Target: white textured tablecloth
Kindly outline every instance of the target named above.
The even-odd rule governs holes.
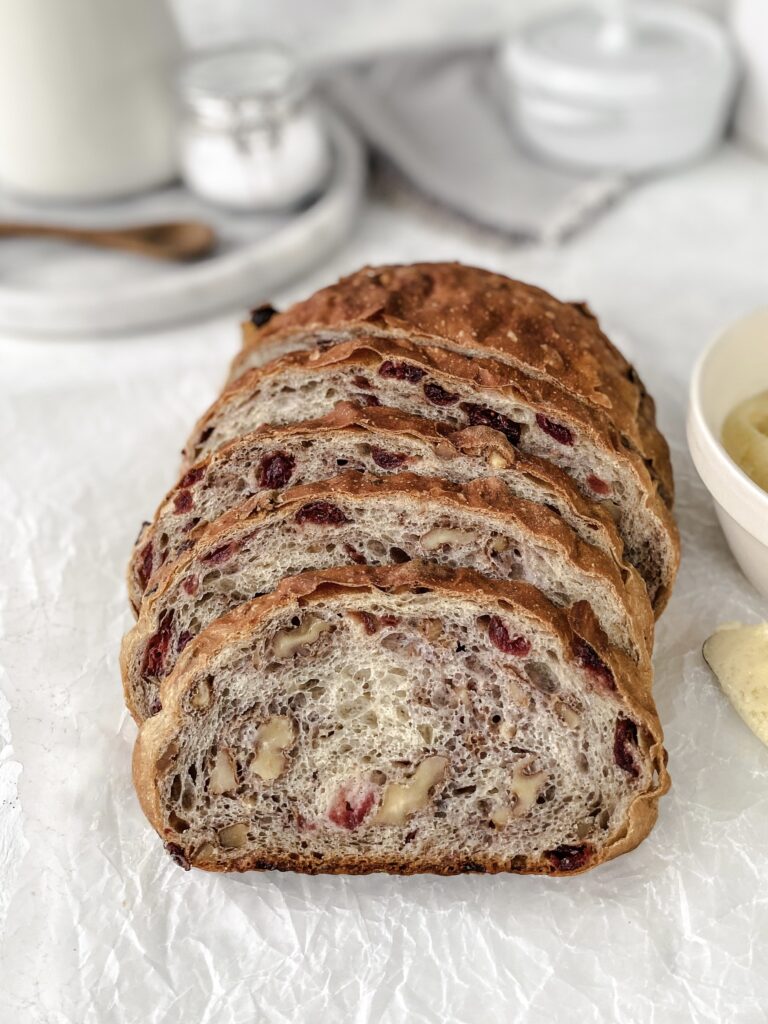
[[[732,711],[699,657],[701,642],[720,620],[765,618],[768,608],[737,573],[685,450],[683,429],[687,382],[694,356],[713,333],[738,315],[768,301],[768,166],[729,150],[706,164],[641,189],[563,249],[520,249],[448,226],[410,204],[377,199],[364,215],[356,236],[336,259],[277,299],[284,303],[366,261],[461,258],[535,281],[564,297],[587,298],[648,382],[673,449],[685,557],[676,593],[657,631],[656,694],[669,748],[673,790],[662,803],[659,826],[637,851],[585,876],[559,880],[515,877],[409,878],[307,878],[276,874],[218,877],[175,869],[140,813],[130,785],[129,758],[135,729],[122,709],[117,660],[120,636],[130,622],[121,574],[136,531],[170,482],[185,432],[221,383],[227,358],[238,344],[237,314],[163,334],[86,343],[0,339],[0,944],[0,1023],[11,1024],[323,1022],[531,1022],[763,1022],[768,1003],[768,754]]]

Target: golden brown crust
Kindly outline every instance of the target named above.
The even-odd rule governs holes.
[[[244,324],[244,349],[267,348],[284,351],[293,337],[332,332],[417,339],[462,351],[502,359],[527,374],[549,378],[566,391],[609,414],[620,431],[627,435],[651,466],[671,504],[673,481],[667,444],[656,428],[653,404],[635,370],[601,331],[597,320],[584,303],[562,303],[542,289],[482,269],[455,263],[427,263],[402,266],[365,267],[274,316],[260,328],[251,323]],[[235,373],[244,360],[235,359]]]
[[[504,461],[504,471],[513,471],[554,492],[560,501],[591,526],[604,547],[611,550],[617,561],[624,561],[624,547],[611,517],[603,506],[585,498],[565,472],[555,465],[537,457],[520,452],[500,432],[484,426],[468,427],[458,430],[384,406],[362,407],[350,402],[340,402],[333,411],[321,418],[284,426],[264,425],[251,434],[236,439],[190,467],[199,477],[200,486],[204,486],[207,476],[254,442],[272,442],[278,449],[292,438],[311,438],[323,433],[356,434],[369,438],[382,437],[393,439],[404,436],[428,445],[436,456],[446,461],[462,455],[481,461],[487,469],[491,459]],[[177,494],[189,484],[177,481],[158,506],[152,521],[145,524],[136,541],[127,571],[127,586],[132,609],[136,615],[140,607],[143,591],[137,580],[137,564],[144,547],[155,535],[159,520],[166,509],[173,508]]]
[[[239,608],[212,624],[186,648],[162,690],[163,710],[143,724],[135,747],[133,762],[134,782],[144,813],[164,840],[173,839],[173,833],[164,834],[162,807],[156,781],[164,757],[168,755],[182,722],[182,698],[212,657],[226,645],[244,640],[270,615],[283,609],[300,608],[348,590],[400,592],[423,588],[481,604],[489,610],[509,608],[537,620],[545,628],[557,634],[565,651],[569,651],[574,632],[590,644],[613,673],[617,694],[648,736],[647,751],[655,770],[653,788],[637,796],[630,807],[625,827],[615,834],[580,871],[598,865],[636,847],[650,831],[656,819],[658,799],[670,788],[662,732],[652,698],[650,668],[634,666],[624,654],[607,644],[588,606],[582,604],[566,611],[555,608],[536,590],[525,583],[491,581],[471,570],[454,571],[414,562],[399,566],[376,568],[355,566],[304,574],[284,580],[276,591]],[[544,860],[514,866],[500,861],[430,860],[428,856],[405,865],[390,859],[357,858],[341,859],[319,867],[298,857],[260,855],[254,852],[226,865],[208,860],[196,865],[209,870],[291,870],[339,873],[365,873],[375,871],[452,874],[478,870],[488,872],[515,870],[525,873],[573,874],[577,871],[560,871]]]
[[[464,485],[402,472],[386,478],[348,472],[325,481],[295,486],[277,495],[257,495],[220,517],[200,534],[192,548],[158,571],[144,597],[138,622],[125,636],[121,649],[121,664],[126,705],[138,724],[142,719],[141,709],[136,704],[131,667],[157,627],[156,608],[190,572],[192,565],[203,557],[205,552],[215,551],[245,532],[249,534],[275,515],[287,518],[309,500],[342,501],[346,499],[385,500],[390,495],[402,495],[418,505],[434,502],[460,510],[476,511],[503,527],[516,522],[559,549],[563,558],[579,568],[585,575],[603,580],[612,588],[623,608],[640,661],[649,661],[653,645],[654,618],[645,586],[636,571],[580,540],[558,516],[543,506],[512,496],[499,480],[482,478]]]
[[[199,439],[215,421],[220,412],[230,404],[237,406],[259,391],[261,385],[271,377],[289,372],[297,376],[316,374],[319,370],[357,366],[367,369],[377,368],[385,360],[405,360],[422,368],[438,381],[443,381],[449,391],[451,379],[482,390],[497,391],[509,398],[513,398],[558,422],[572,423],[598,446],[629,465],[649,495],[655,495],[657,490],[642,459],[634,452],[624,446],[615,427],[598,411],[561,392],[556,386],[543,379],[525,377],[511,367],[486,359],[471,359],[436,347],[417,347],[406,342],[381,339],[367,339],[339,344],[323,352],[293,352],[248,372],[228,385],[195,426],[186,450],[185,468],[190,465]]]
[[[659,523],[669,540],[670,557],[666,575],[654,600],[659,613],[666,605],[679,563],[679,538],[672,514],[651,477],[643,460],[637,453],[625,447],[617,429],[596,409],[570,397],[548,381],[526,377],[510,367],[488,360],[467,358],[441,349],[415,347],[407,342],[377,341],[340,343],[324,352],[302,352],[290,353],[262,367],[250,371],[231,383],[195,426],[185,449],[187,468],[193,463],[200,438],[213,428],[217,418],[230,403],[237,405],[248,402],[272,376],[290,373],[298,377],[314,374],[325,369],[359,367],[364,371],[374,371],[384,359],[406,360],[423,368],[448,391],[459,382],[514,398],[558,422],[570,423],[594,445],[627,466],[635,477],[643,493],[646,506]]]

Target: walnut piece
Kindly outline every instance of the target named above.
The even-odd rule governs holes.
[[[539,794],[543,788],[548,774],[544,770],[529,774],[527,770],[532,762],[528,760],[514,768],[512,784],[510,788],[510,794],[516,798],[512,811],[512,816],[516,818],[525,816],[534,805]]]
[[[193,707],[201,710],[206,708],[210,705],[212,696],[211,685],[208,679],[201,679],[194,690],[190,699]]]
[[[437,527],[430,530],[421,537],[421,544],[424,549],[428,551],[432,551],[444,546],[459,545],[473,542],[476,538],[472,533],[458,529],[444,528]]]
[[[221,829],[218,833],[218,838],[221,846],[225,849],[235,849],[243,847],[247,841],[247,825],[244,823],[237,823]]]
[[[257,754],[251,765],[251,771],[265,781],[272,781],[278,778],[284,770],[286,765],[285,751],[293,744],[295,736],[293,721],[284,716],[280,716],[267,720],[256,730]]]
[[[572,708],[559,700],[554,706],[554,710],[567,727],[574,729],[579,726],[581,720],[579,714]]]
[[[214,795],[220,795],[236,788],[237,782],[233,758],[227,750],[221,749],[217,752],[210,778],[209,792]]]
[[[529,759],[523,763],[515,767],[509,793],[513,802],[509,805],[500,805],[493,809],[490,815],[491,822],[498,828],[502,828],[514,819],[524,817],[534,806],[537,798],[544,785],[547,775],[544,771],[528,774],[526,770],[532,763]]]
[[[315,642],[320,635],[332,628],[330,624],[322,619],[309,616],[298,627],[279,631],[274,638],[273,647],[275,656],[280,659],[286,659],[292,656],[299,647]]]
[[[414,774],[407,782],[400,784],[394,783],[387,786],[377,812],[372,821],[376,824],[402,825],[412,813],[424,808],[427,804],[430,789],[443,779],[449,760],[443,756],[433,756],[427,758],[419,764]]]

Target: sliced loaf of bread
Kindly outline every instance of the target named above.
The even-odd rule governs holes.
[[[134,780],[143,809],[176,863],[214,871],[268,869],[320,872],[513,872],[562,875],[580,872],[634,848],[649,832],[668,783],[660,725],[650,695],[650,673],[607,644],[586,604],[561,611],[528,584],[491,582],[476,573],[409,564],[381,569],[357,566],[289,578],[275,591],[216,621],[188,645],[162,692],[162,710],[142,724],[134,755]]]
[[[496,580],[523,579],[538,588],[556,606],[588,602],[608,639],[638,664],[648,665],[653,637],[653,614],[639,574],[579,538],[556,513],[541,505],[513,496],[499,480],[487,479],[461,485],[405,473],[379,478],[352,472],[331,480],[291,488],[267,502],[256,496],[213,522],[192,547],[159,573],[144,596],[138,621],[123,644],[122,664],[126,703],[139,722],[157,710],[160,683],[172,670],[180,652],[206,626],[235,607],[275,588],[285,576],[352,563],[379,565],[422,559],[452,567],[471,567]]]
[[[561,516],[583,541],[601,549],[618,561],[623,561],[623,546],[605,506],[592,503],[580,493],[566,473],[547,461],[519,452],[499,432],[482,426],[453,431],[434,422],[384,407],[363,407],[341,402],[333,412],[318,420],[278,427],[268,425],[234,441],[192,466],[162,501],[151,523],[146,522],[136,542],[128,571],[128,589],[133,610],[138,612],[143,594],[157,569],[190,548],[207,524],[257,493],[328,479],[348,469],[388,476],[403,470],[458,483],[489,476],[502,480],[512,494],[547,506]]]
[[[294,350],[323,347],[357,338],[403,339],[417,345],[432,345],[460,353],[499,360],[530,376],[547,378],[572,395],[607,413],[628,442],[643,458],[668,494],[672,495],[672,476],[667,445],[656,427],[654,405],[636,371],[600,329],[596,319],[585,305],[560,302],[542,289],[484,270],[455,263],[423,263],[401,266],[366,267],[298,303],[282,314],[262,306],[244,327],[244,345],[233,366],[233,376]]]
[[[626,447],[616,429],[598,411],[564,395],[552,396],[552,387],[546,381],[525,377],[510,368],[440,350],[386,342],[359,344],[352,342],[321,352],[293,353],[247,373],[229,387],[195,426],[185,450],[186,467],[263,423],[286,424],[328,414],[339,400],[368,400],[453,426],[482,425],[500,431],[516,448],[551,462],[563,469],[588,498],[604,503],[615,517],[628,560],[642,572],[658,607],[662,607],[675,576],[679,555],[677,532],[670,512],[639,454]]]

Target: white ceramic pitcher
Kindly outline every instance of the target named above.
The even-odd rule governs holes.
[[[0,188],[34,200],[100,200],[128,194],[162,184],[173,178],[176,168],[171,64],[181,48],[173,21],[162,0],[0,0]]]

